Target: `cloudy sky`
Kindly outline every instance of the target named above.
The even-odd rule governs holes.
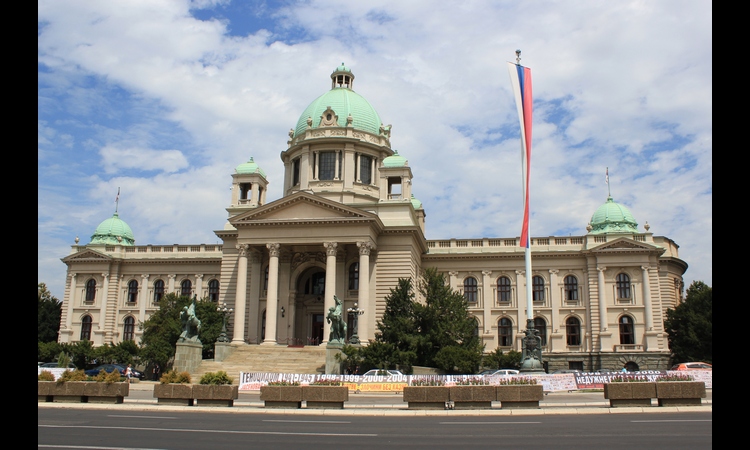
[[[605,173],[608,167],[612,198],[628,207],[642,228],[647,221],[653,234],[673,238],[687,264],[686,286],[696,279],[712,286],[712,9],[709,0],[559,1],[304,0],[255,1],[204,0],[38,1],[38,277],[58,299],[63,300],[66,267],[62,262],[77,236],[87,244],[97,225],[114,214],[119,187],[118,213],[133,229],[137,245],[220,243],[214,232],[226,222],[233,168],[253,157],[270,179],[268,201],[280,199],[284,173],[280,154],[303,109],[330,88],[330,73],[343,61],[355,74],[354,90],[369,100],[385,124],[392,124],[391,146],[408,160],[414,175],[413,192],[427,210],[427,239],[517,237],[521,230],[522,194],[519,126],[507,67],[521,49],[521,64],[531,68],[534,94],[533,149],[531,164],[531,236],[584,235],[592,214],[608,197]]]

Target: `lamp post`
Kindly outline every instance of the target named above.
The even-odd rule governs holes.
[[[358,332],[358,316],[364,314],[364,310],[358,308],[358,304],[355,302],[353,307],[347,309],[349,316],[352,317],[352,335],[349,340],[349,344],[352,345],[361,344],[357,334]]]
[[[233,310],[232,308],[227,308],[226,304],[225,302],[217,306],[217,311],[222,313],[223,322],[222,329],[217,342],[230,342],[231,340],[227,335],[227,327],[226,329],[227,322],[227,318],[232,314]]]

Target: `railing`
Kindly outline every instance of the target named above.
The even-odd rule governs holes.
[[[614,345],[613,349],[615,353],[616,352],[633,352],[635,351],[640,352],[644,351],[644,349],[643,345],[635,344],[624,344],[620,345]]]

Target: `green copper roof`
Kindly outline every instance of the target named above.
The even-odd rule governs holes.
[[[366,99],[347,87],[333,87],[332,89],[315,99],[303,112],[300,116],[294,131],[294,137],[304,133],[307,127],[307,121],[308,117],[312,119],[312,128],[319,128],[322,114],[330,107],[338,117],[337,124],[342,127],[347,126],[347,116],[352,115],[352,128],[378,135],[380,131],[381,121],[379,116]],[[342,72],[351,73],[350,69],[343,64],[333,71],[334,75]]]
[[[403,157],[399,155],[397,150],[395,150],[393,155],[385,158],[382,163],[384,167],[402,167],[406,165],[407,160]]]
[[[135,241],[133,234],[130,228],[124,221],[120,219],[118,213],[114,213],[112,217],[103,221],[97,228],[91,238],[90,244],[104,244],[115,245],[120,244],[126,246],[133,246]]]
[[[422,202],[419,200],[412,194],[411,197],[411,202],[414,209],[420,209],[422,206]]]
[[[637,233],[637,223],[629,210],[624,206],[615,202],[610,195],[602,206],[600,206],[593,215],[590,222],[591,229],[588,233],[592,234],[619,233]]]
[[[241,174],[245,174],[258,173],[265,177],[266,177],[266,173],[254,162],[253,157],[250,157],[249,161],[245,163],[241,164],[236,167],[236,173]]]

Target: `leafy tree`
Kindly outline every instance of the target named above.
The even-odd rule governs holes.
[[[38,342],[57,342],[60,325],[60,321],[62,310],[62,302],[52,295],[48,290],[45,283],[38,283]]]
[[[668,309],[666,313],[665,330],[668,334],[669,347],[672,353],[673,362],[694,361],[712,362],[712,288],[700,281],[694,281],[687,290],[685,301],[673,309]]]
[[[38,361],[46,362],[50,362],[54,360],[61,351],[63,351],[63,346],[56,341],[52,342],[46,342],[38,341]]]
[[[390,294],[385,298],[386,306],[383,316],[376,326],[379,331],[375,333],[375,342],[365,348],[363,369],[380,368],[386,369],[398,366],[405,373],[412,373],[412,367],[417,361],[417,347],[419,340],[415,310],[415,300],[411,279],[398,279],[398,285],[390,290]]]
[[[522,357],[522,353],[511,349],[507,354],[504,354],[502,350],[497,347],[495,350],[486,354],[483,358],[482,363],[482,367],[489,369],[519,369],[520,367]]]

